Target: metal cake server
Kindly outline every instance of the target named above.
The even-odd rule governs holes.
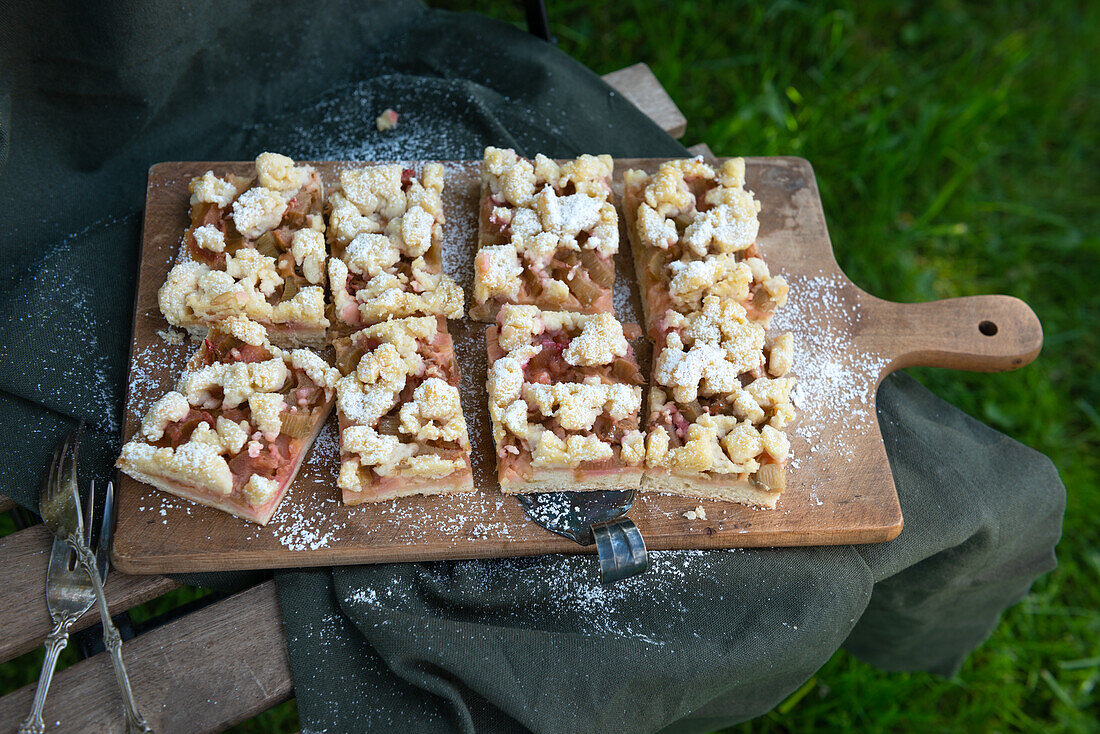
[[[571,539],[583,546],[596,545],[600,563],[601,579],[604,584],[609,584],[640,574],[648,568],[648,556],[644,541],[635,523],[626,516],[634,501],[634,490],[605,490],[600,491],[536,493],[516,495],[529,518],[547,530]]]

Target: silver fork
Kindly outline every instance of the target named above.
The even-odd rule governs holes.
[[[48,568],[46,588],[47,604],[54,627],[45,642],[46,653],[39,679],[31,712],[18,729],[21,734],[41,734],[44,730],[42,711],[59,655],[67,645],[71,625],[91,607],[95,600],[94,592],[84,570],[75,561],[75,553],[62,539],[54,538]],[[108,483],[108,504],[112,500],[113,488]],[[101,579],[107,574],[105,564],[100,566]],[[109,513],[105,512],[104,523],[108,522]]]
[[[74,586],[82,595],[90,593],[98,605],[104,632],[104,638],[114,669],[116,680],[122,693],[127,732],[152,732],[151,728],[138,711],[121,655],[121,637],[111,619],[102,585],[106,575],[114,512],[113,484],[108,482],[104,513],[96,553],[90,549],[91,530],[85,531],[77,486],[76,469],[79,432],[70,432],[55,451],[40,500],[40,513],[46,526],[73,552],[83,573],[72,578]],[[88,514],[91,521],[94,504],[95,487],[93,482],[88,500]],[[36,692],[36,713],[41,727],[41,706]],[[49,682],[48,676],[44,687],[40,685],[43,702]],[[56,653],[53,658],[49,675],[52,678],[52,664],[56,663]],[[28,731],[44,731],[40,728]]]

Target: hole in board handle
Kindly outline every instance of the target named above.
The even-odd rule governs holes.
[[[980,322],[978,327],[981,334],[991,337],[998,333],[998,327],[993,321],[985,320]]]

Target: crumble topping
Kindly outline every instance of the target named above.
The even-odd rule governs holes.
[[[379,165],[340,172],[341,189],[329,197],[329,234],[334,256],[330,261],[329,274],[337,317],[347,325],[356,326],[425,313],[455,318],[461,314],[464,300],[462,289],[442,271],[441,252],[442,228],[445,219],[442,206],[443,170],[441,163],[425,165],[419,177],[397,165]]]
[[[242,194],[232,204],[232,215],[235,226],[242,235],[254,239],[278,226],[287,208],[287,201],[279,191],[260,186],[252,188]]]
[[[328,325],[322,301],[310,296],[282,308],[277,301],[290,299],[306,283],[323,286],[327,254],[323,236],[325,225],[320,213],[321,179],[314,167],[295,164],[291,158],[267,151],[256,158],[254,180],[231,175],[219,179],[211,170],[189,182],[192,224],[180,255],[158,295],[161,310],[171,325],[184,327],[195,333],[232,315],[242,315],[265,324],[288,323],[300,318],[303,326],[313,330],[309,338]],[[271,338],[295,342],[302,335],[298,330],[281,330]]]
[[[641,388],[620,384],[555,383],[550,385],[539,383],[527,383],[522,386],[523,395],[529,405],[535,408],[544,416],[555,416],[563,429],[575,431],[590,430],[598,416],[605,412],[614,420],[624,420],[638,411],[641,403]]]
[[[174,450],[169,447],[158,448],[152,445],[131,441],[123,446],[119,461],[120,467],[141,473],[161,475],[183,484],[202,486],[222,496],[227,496],[232,492],[233,478],[227,462],[213,447],[205,443],[187,443]]]
[[[513,298],[517,295],[521,284],[522,266],[519,261],[516,248],[513,244],[503,244],[480,248],[476,256],[475,261],[476,278],[474,288],[475,299],[483,302],[494,296],[502,296]]]
[[[622,440],[622,444],[621,459],[628,465],[634,466],[643,462],[646,454],[643,434],[637,430],[630,430],[625,433]]]
[[[382,225],[379,217],[369,217],[363,214],[357,205],[338,192],[331,196],[329,200],[332,207],[329,217],[329,226],[328,230],[332,232],[337,242],[348,243],[357,235],[361,233],[381,233]]]
[[[621,324],[611,314],[597,314],[585,322],[581,334],[570,341],[569,345],[562,356],[569,364],[582,366],[611,364],[615,357],[625,356],[628,348]]]
[[[326,390],[333,389],[340,378],[340,373],[338,369],[329,365],[326,361],[314,352],[304,349],[296,349],[290,352],[290,362],[293,367],[302,370],[316,384]]]
[[[186,399],[180,392],[170,391],[153,404],[143,419],[141,425],[141,432],[149,441],[156,441],[160,439],[166,426],[170,423],[181,420],[190,412],[190,406]]]
[[[643,203],[639,205],[637,216],[638,226],[642,241],[647,246],[662,249],[667,249],[678,241],[679,235],[674,221],[663,216],[647,204]]]
[[[233,454],[239,453],[248,439],[250,426],[247,421],[241,421],[236,423],[220,415],[217,420],[216,433],[222,452]],[[193,435],[191,441],[195,440]]]
[[[695,338],[687,351],[679,333],[671,330],[666,336],[666,341],[654,364],[654,378],[658,384],[672,388],[675,399],[679,402],[691,402],[700,394],[707,396],[733,392],[740,384],[738,375],[757,369],[763,362],[764,328],[753,322],[721,321],[720,339],[715,339],[705,323],[693,333],[684,331],[686,336],[711,337],[710,339]]]
[[[683,234],[688,251],[699,257],[705,256],[708,252],[727,253],[742,251],[750,247],[756,240],[759,228],[757,205],[748,192],[741,191],[749,199],[738,209],[724,203],[704,212],[697,212]]]
[[[175,265],[170,271],[165,283],[158,291],[158,300],[160,308],[167,321],[174,326],[182,326],[189,322],[194,311],[187,305],[187,297],[198,289],[200,278],[209,271],[209,267],[194,261],[187,261]]]
[[[394,164],[388,164],[341,171],[340,178],[341,189],[348,200],[357,206],[362,215],[368,216],[377,213],[388,220],[401,215],[406,209],[406,197],[401,184],[402,166]]]
[[[253,474],[243,488],[245,498],[248,503],[254,507],[258,507],[268,502],[275,497],[279,489],[279,484],[276,480]]]
[[[201,248],[214,252],[223,252],[225,248],[225,242],[224,233],[212,225],[206,224],[194,230],[193,235],[197,245]]]
[[[221,405],[227,408],[233,408],[248,400],[255,393],[281,390],[289,374],[281,357],[274,357],[268,361],[247,363],[243,362],[219,363],[203,366],[197,370],[185,372],[179,380],[178,391],[186,396],[191,406],[207,408]],[[215,394],[217,387],[225,394],[220,402]]]
[[[502,196],[505,201],[514,206],[522,206],[527,205],[535,192],[535,170],[531,162],[518,156],[513,149],[501,149],[489,146],[485,149],[482,168],[482,182],[488,184],[493,194]]]
[[[328,326],[328,322],[324,315],[324,290],[319,286],[310,286],[299,290],[290,300],[281,301],[273,306],[271,313],[271,319],[275,324],[290,323],[315,324],[324,327]]]
[[[624,174],[628,200],[636,213],[633,230],[646,260],[639,263],[639,271],[656,277],[647,300],[656,347],[645,458],[647,466],[685,473],[753,475],[764,467],[771,478],[789,455],[789,442],[783,430],[796,416],[789,397],[794,378],[786,377],[793,362],[793,336],[786,332],[768,344],[765,329],[772,311],[786,303],[789,288],[782,276],[773,276],[756,250],[760,205],[745,187],[745,160],[731,158],[716,171],[700,158],[663,162],[655,174],[629,170]]]
[[[422,256],[431,247],[433,233],[436,223],[436,218],[422,207],[418,205],[412,205],[398,220],[400,235],[399,249],[407,256],[414,258]]]
[[[611,157],[584,155],[561,166],[540,154],[533,163],[520,157],[513,150],[487,147],[482,161],[482,205],[479,250],[475,258],[474,290],[475,318],[484,318],[492,313],[481,306],[489,301],[531,303],[545,307],[602,310],[599,299],[608,297],[615,267],[611,259],[619,247],[618,216],[610,198]]]
[[[399,413],[402,432],[414,436],[419,441],[440,439],[446,441],[461,441],[466,434],[466,424],[462,415],[458,388],[439,378],[432,377],[419,384],[414,392],[412,401],[402,405]]]
[[[284,397],[281,393],[253,393],[248,399],[253,421],[266,440],[273,441],[277,438],[282,429],[281,414],[285,405]]]
[[[564,441],[551,431],[542,431],[532,454],[532,465],[536,467],[568,467],[575,468],[585,461],[599,461],[614,458],[612,446],[595,436],[587,435],[568,435]]]
[[[238,195],[239,191],[238,187],[229,181],[219,178],[211,171],[207,171],[203,176],[192,180],[189,184],[188,189],[191,194],[189,204],[193,206],[204,203],[214,203],[220,208],[226,208]]]
[[[707,520],[705,509],[701,504],[693,510],[686,511],[683,515],[687,520]]]
[[[223,321],[221,326],[238,339],[247,344],[254,346],[261,346],[267,341],[267,330],[260,324],[252,321],[240,314],[234,314]]]
[[[308,282],[315,284],[319,284],[323,282],[326,253],[324,237],[322,233],[314,229],[303,229],[294,233],[290,252],[294,258],[296,264],[300,267]]]
[[[413,476],[431,479],[437,479],[449,475],[466,467],[465,459],[448,459],[432,454],[417,454],[406,460],[407,472]]]
[[[303,187],[315,169],[309,166],[296,166],[294,161],[285,155],[269,152],[263,152],[257,157],[255,164],[260,186],[264,188],[280,192],[294,192]]]
[[[342,428],[344,456],[337,484],[344,491],[361,492],[371,483],[366,468],[383,477],[396,475],[418,478],[440,478],[469,467],[466,456],[454,458],[438,455],[437,441],[456,444],[465,452],[470,448],[466,424],[462,415],[458,389],[438,376],[429,376],[414,387],[411,398],[402,405],[395,415],[390,415],[410,381],[444,365],[428,365],[420,352],[421,344],[432,344],[438,333],[438,323],[436,317],[412,317],[381,322],[359,332],[352,343],[382,342],[361,355],[352,372],[338,381],[336,385]]]
[[[391,108],[387,108],[375,120],[376,129],[380,132],[385,132],[397,126],[399,117],[398,113]]]
[[[488,377],[489,411],[500,456],[519,453],[520,447],[530,451],[533,467],[579,467],[583,462],[614,459],[619,445],[619,460],[625,465],[639,465],[645,458],[643,437],[636,424],[642,396],[642,387],[616,382],[605,366],[630,353],[621,325],[609,314],[584,315],[567,312],[542,312],[535,306],[504,304],[498,315],[498,344],[506,353],[493,362]],[[525,366],[548,345],[561,344],[559,333],[571,335],[561,354],[563,364],[592,368],[589,375],[578,381],[561,381],[543,374],[534,382],[525,380]],[[510,433],[522,442],[519,447],[507,441]],[[531,343],[541,336],[545,343]]]
[[[790,371],[793,360],[793,333],[785,332],[773,342],[768,359],[768,373],[773,377],[782,377]]]
[[[723,254],[699,260],[683,261],[674,261],[668,265],[672,276],[669,285],[669,293],[675,305],[689,311],[699,309],[704,298],[711,295],[736,302],[744,300],[749,294],[749,286],[752,280],[752,272],[746,264],[727,254]]]

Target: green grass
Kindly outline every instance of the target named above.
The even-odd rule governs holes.
[[[776,710],[731,732],[857,729],[872,731],[1098,731],[1100,664],[1100,531],[1093,519],[1100,513],[1100,374],[1096,370],[1100,324],[1099,109],[1095,73],[1100,3],[1073,4],[845,3],[837,7],[792,2],[676,4],[637,0],[604,5],[573,0],[549,3],[550,22],[562,49],[601,74],[640,61],[647,62],[689,120],[686,143],[707,142],[718,155],[800,155],[814,164],[838,261],[855,282],[878,296],[906,302],[985,293],[1011,293],[1028,301],[1043,322],[1047,342],[1037,362],[1017,372],[992,375],[914,369],[917,378],[951,403],[1053,457],[1070,492],[1058,570],[1043,577],[954,678],[880,672],[841,652]],[[236,728],[240,731],[296,731],[297,712],[292,701]],[[0,692],[34,678],[36,653],[0,669]],[[496,0],[476,7],[494,17],[521,24],[519,3]],[[473,9],[469,1],[431,3],[455,9]]]

